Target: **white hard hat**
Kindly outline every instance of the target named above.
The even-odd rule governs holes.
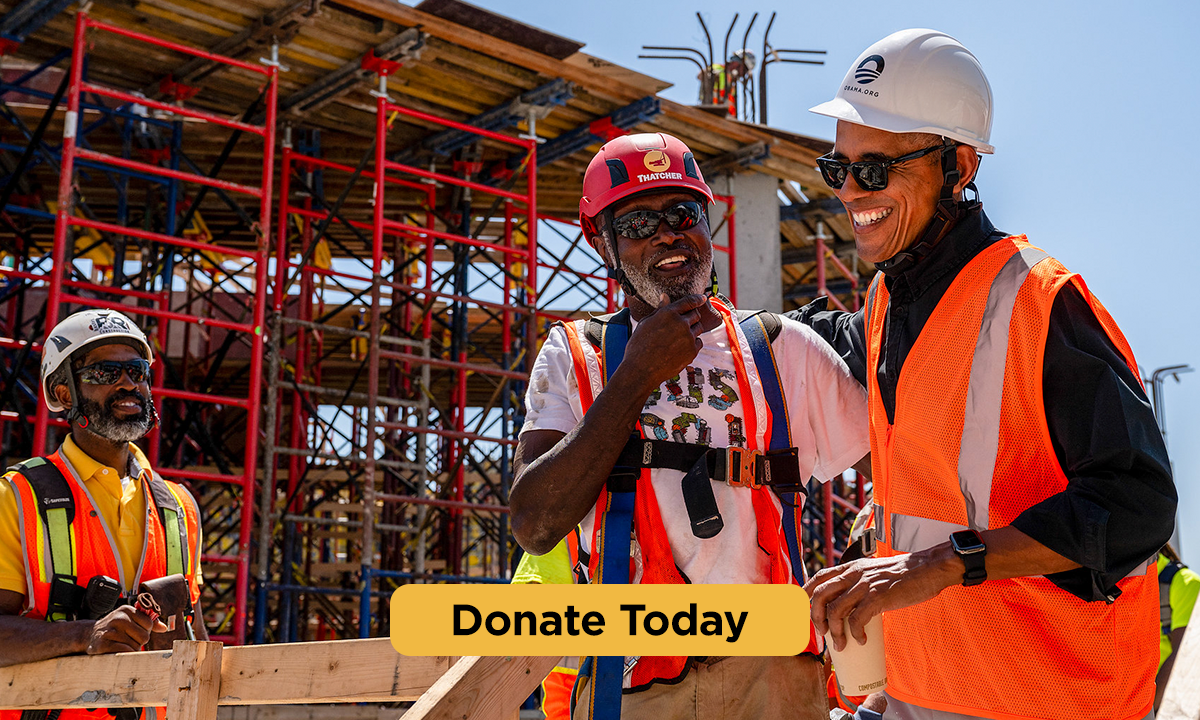
[[[871,46],[859,56],[847,73],[834,99],[811,108],[811,112],[894,133],[917,132],[939,135],[972,146],[982,153],[992,154],[995,150],[989,143],[992,118],[992,95],[989,83],[976,57],[959,42],[946,34],[926,29],[910,29],[896,32]]]
[[[153,353],[145,335],[135,323],[123,314],[114,311],[93,309],[78,312],[66,318],[53,329],[44,347],[41,366],[41,383],[43,396],[50,411],[59,413],[65,409],[56,399],[47,385],[47,379],[76,352],[99,343],[107,344],[116,341],[135,346],[147,361],[153,362]]]
[[[734,59],[739,60],[743,63],[747,70],[755,70],[757,63],[756,56],[754,52],[746,48],[742,48],[733,54]]]

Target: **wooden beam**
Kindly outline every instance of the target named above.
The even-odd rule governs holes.
[[[410,657],[397,654],[387,638],[373,639],[233,647],[224,648],[220,654],[220,693],[215,702],[220,705],[291,704],[330,702],[387,702],[416,700],[451,668],[454,657]],[[156,651],[95,656],[72,656],[0,669],[0,709],[46,709],[76,707],[137,707],[166,705],[186,682],[177,685],[172,670],[180,646],[179,642],[171,652]],[[204,665],[214,662],[210,650],[201,659]],[[197,710],[207,707],[197,702]]]
[[[373,73],[362,68],[364,53],[314,82],[280,100],[278,106],[280,114],[295,120],[321,109],[355,89],[363,81],[374,77]],[[417,59],[424,42],[424,35],[421,31],[409,28],[371,49],[376,57],[388,60],[407,62]]]
[[[450,668],[452,660],[447,657],[411,657],[397,654],[387,638],[249,646],[226,649],[222,664],[220,705],[317,703],[324,702],[383,702],[416,700]]]
[[[781,221],[788,220],[799,220],[811,214],[845,215],[845,207],[837,197],[830,197],[811,201],[807,203],[795,204],[781,207]]]
[[[561,659],[557,657],[463,657],[404,714],[404,720],[457,720],[463,718],[509,718]]]
[[[209,642],[178,640],[173,643],[171,658],[170,684],[166,707],[168,717],[174,720],[215,720],[217,712],[217,698],[220,691],[221,661],[223,645],[219,642]]]
[[[1185,633],[1167,684],[1160,709],[1156,716],[1160,720],[1200,720],[1200,633],[1193,624]]]
[[[171,654],[158,651],[96,656],[69,656],[39,662],[0,668],[0,707],[7,709],[45,709],[79,707],[136,707],[165,705],[170,683]]]
[[[753,166],[758,165],[771,156],[770,145],[763,141],[757,141],[709,159],[704,162],[702,167],[707,176],[714,176],[723,172],[733,174],[751,170]]]
[[[784,247],[781,252],[781,263],[784,265],[805,264],[814,262],[816,257],[814,245],[802,247]],[[826,244],[827,249],[832,250],[833,254],[841,258],[851,255],[855,248],[855,242],[850,241],[846,242],[832,242]]]
[[[409,27],[420,26],[421,30],[449,42],[505,61],[552,78],[559,77],[584,85],[595,94],[623,105],[646,95],[644,90],[580,66],[576,66],[476,30],[470,29],[391,0],[339,0],[339,4]]]

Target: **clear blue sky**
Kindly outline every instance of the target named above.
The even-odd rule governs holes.
[[[989,217],[1003,230],[1025,234],[1084,277],[1124,330],[1146,375],[1156,367],[1184,363],[1200,368],[1200,282],[1192,265],[1200,254],[1196,228],[1200,182],[1200,74],[1195,57],[1200,2],[1035,2],[971,3],[930,0],[799,3],[606,1],[472,0],[478,5],[586,44],[583,51],[677,84],[662,95],[680,102],[694,102],[697,90],[693,67],[688,63],[637,59],[642,44],[703,46],[704,40],[693,13],[700,10],[719,44],[735,10],[743,14],[735,34],[739,39],[752,12],[761,12],[750,46],[759,48],[766,15],[780,11],[771,35],[774,46],[828,50],[826,67],[774,64],[770,80],[771,124],[812,136],[833,139],[834,121],[807,113],[807,108],[831,97],[848,66],[868,44],[906,27],[932,27],[956,37],[978,56],[991,83],[996,106],[992,140],[998,151],[983,161],[978,183]],[[1200,566],[1200,371],[1166,384],[1168,439],[1181,501],[1181,536],[1185,559]]]

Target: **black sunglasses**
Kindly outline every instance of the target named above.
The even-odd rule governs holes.
[[[92,385],[112,385],[118,383],[123,372],[135,384],[144,382],[149,383],[151,379],[151,363],[143,359],[123,361],[102,361],[80,368],[75,372],[81,383]]]
[[[627,238],[637,240],[650,238],[656,233],[660,223],[665,220],[671,230],[688,230],[697,226],[704,215],[704,209],[698,201],[684,201],[671,206],[662,211],[648,210],[638,210],[627,213],[615,218],[612,224],[615,232]]]
[[[828,155],[817,158],[818,166],[827,185],[836,190],[842,189],[848,174],[854,178],[860,188],[865,191],[877,191],[885,189],[888,184],[888,168],[898,164],[919,158],[937,152],[953,148],[955,145],[944,144],[925,148],[890,160],[844,163]]]

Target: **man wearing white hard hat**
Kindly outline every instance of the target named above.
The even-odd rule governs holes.
[[[977,58],[952,37],[930,30],[904,30],[871,46],[853,63],[834,99],[812,110],[838,120],[834,150],[819,160],[820,170],[851,216],[858,254],[881,270],[869,287],[865,309],[854,314],[827,312],[821,300],[796,312],[839,350],[869,394],[878,555],[821,571],[807,583],[817,630],[830,632],[836,648],[864,639],[866,621],[882,612],[887,662],[887,718],[1070,718],[1129,720],[1151,717],[1157,652],[1158,600],[1153,558],[1172,533],[1176,496],[1165,448],[1145,395],[1132,351],[1115,322],[1081,279],[1025,237],[996,230],[984,214],[974,182],[982,154],[991,154],[992,92]]]
[[[146,583],[176,575],[183,608],[181,623],[189,619],[194,635],[206,640],[199,604],[200,525],[196,502],[184,487],[160,478],[135,443],[155,427],[157,416],[150,393],[153,353],[142,330],[128,317],[111,310],[84,310],[63,320],[48,335],[41,366],[41,391],[50,411],[66,412],[71,432],[56,453],[19,464],[0,479],[0,667],[72,654],[136,651],[146,644],[170,648],[166,637],[188,635],[186,623],[175,627],[175,617],[156,619],[153,604],[134,602]],[[60,720],[94,714],[108,718],[108,711],[66,710]],[[0,720],[9,720],[8,714],[0,710]]]

